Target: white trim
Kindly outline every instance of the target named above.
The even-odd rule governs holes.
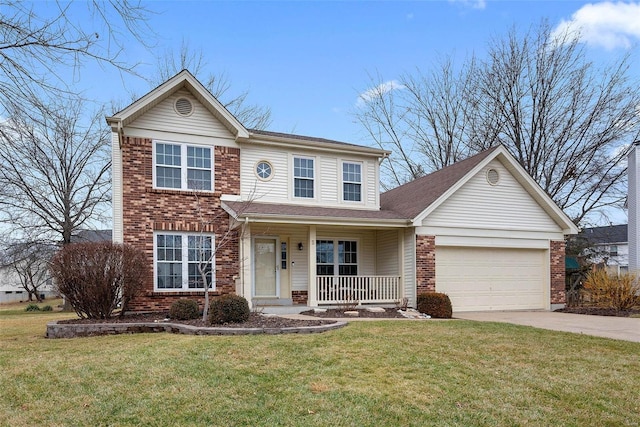
[[[281,263],[280,240],[279,236],[265,235],[256,235],[251,238],[252,265],[251,269],[252,279],[252,287],[251,292],[252,298],[280,298],[281,287],[280,283],[281,267]],[[255,253],[256,247],[255,239],[274,240],[275,244],[274,250],[276,259],[275,260],[275,276],[276,288],[275,295],[256,295],[256,255]]]
[[[357,247],[356,250],[357,263],[355,264],[357,268],[358,273],[356,276],[360,273],[361,269],[361,256],[363,252],[361,243],[360,238],[348,237],[329,237],[320,235],[316,237],[313,254],[314,257],[316,257],[317,251],[317,242],[321,240],[326,241],[332,241],[334,246],[334,260],[333,264],[334,268],[334,276],[336,277],[340,276],[339,271],[339,266],[341,265],[338,260],[339,250],[338,241],[356,242]],[[341,264],[344,265],[355,265],[353,264]],[[317,267],[316,269],[316,276],[317,274]],[[321,264],[324,265],[330,265],[328,264]],[[326,276],[325,274],[320,276]]]
[[[484,237],[456,236],[437,236],[435,238],[435,246],[479,247],[488,248],[513,248],[538,249],[547,250],[550,246],[549,240],[537,239],[519,239]]]
[[[357,161],[345,159],[339,159],[339,166],[338,187],[339,185],[338,193],[340,196],[339,202],[344,204],[351,205],[364,205],[365,201],[364,170],[365,170],[363,161]],[[360,182],[350,181],[344,181],[344,166],[347,164],[358,165],[360,168]],[[349,184],[360,184],[360,201],[345,200],[344,189],[344,183]]]
[[[197,191],[211,193],[215,191],[215,146],[160,140],[153,140],[152,142],[152,177],[153,181],[152,186],[153,189],[183,191]],[[181,163],[180,167],[181,171],[181,188],[165,187],[161,187],[157,186],[156,175],[156,148],[157,144],[180,146]],[[187,155],[189,147],[209,149],[211,154],[211,165],[210,169],[200,168],[188,167],[188,159]],[[188,188],[188,169],[201,170],[209,170],[211,174],[211,190],[195,189]],[[177,168],[177,166],[172,167]]]
[[[545,240],[564,240],[564,235],[560,232],[546,232],[523,230],[516,230],[508,228],[502,229],[493,229],[479,228],[475,229],[469,228],[441,227],[421,226],[415,228],[415,235],[422,235],[445,236],[475,237],[488,238],[522,239]]]
[[[254,174],[258,180],[264,182],[268,182],[272,180],[275,174],[275,170],[273,165],[270,161],[262,159],[255,162],[253,169]],[[270,167],[270,172],[269,176],[265,177],[261,177],[258,173],[257,169],[259,165],[263,163],[266,164]]]
[[[318,184],[319,178],[318,161],[317,157],[313,156],[301,155],[295,154],[291,154],[290,157],[291,160],[290,165],[290,187],[290,199],[297,201],[316,201],[319,199],[318,194],[318,190],[319,186]],[[313,160],[313,197],[312,198],[295,196],[295,182],[296,178],[295,173],[295,159]],[[304,179],[308,180],[310,178],[304,178],[302,177],[298,179]]]
[[[210,291],[216,291],[216,267],[215,244],[215,234],[211,233],[185,232],[169,231],[155,230],[153,233],[153,291],[158,293],[173,292],[204,292],[204,288],[188,288],[188,267],[189,263],[188,258],[188,236],[202,236],[211,237],[212,241],[212,251],[214,251],[211,262],[212,266],[212,285]],[[182,256],[181,264],[182,274],[182,288],[157,288],[157,267],[158,263],[157,256],[157,235],[162,235],[181,236]]]

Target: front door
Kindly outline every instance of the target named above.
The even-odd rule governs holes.
[[[278,297],[279,276],[278,251],[278,239],[274,238],[266,238],[263,237],[254,239],[254,271],[255,297]]]

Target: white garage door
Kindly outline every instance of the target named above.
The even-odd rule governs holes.
[[[545,309],[548,292],[548,267],[547,252],[543,250],[499,248],[441,247],[436,247],[436,291],[448,294],[452,302],[454,311],[514,310],[522,309]]]

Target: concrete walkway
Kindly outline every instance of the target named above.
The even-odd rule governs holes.
[[[452,317],[467,320],[510,323],[557,331],[562,331],[635,342],[640,342],[640,318],[630,318],[586,315],[541,311],[512,311],[508,312],[497,311],[493,312],[455,312]]]

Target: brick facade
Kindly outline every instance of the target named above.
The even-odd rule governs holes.
[[[149,259],[149,265],[153,265],[153,231],[176,231],[211,232],[216,234],[216,245],[222,240],[217,237],[226,235],[233,237],[216,253],[215,266],[216,289],[209,296],[235,292],[235,278],[239,274],[238,241],[233,234],[228,234],[229,216],[220,206],[220,195],[225,194],[240,194],[240,149],[216,146],[213,150],[214,160],[214,192],[198,192],[197,198],[192,192],[172,190],[159,190],[153,188],[152,139],[124,137],[122,148],[123,228],[124,242],[130,244],[143,250]],[[201,305],[204,298],[204,292],[154,292],[153,273],[145,283],[145,292],[131,302],[130,307],[133,311],[165,310],[177,299],[188,297],[197,300]],[[208,224],[203,223],[197,212],[198,204],[203,210],[203,216]]]
[[[565,241],[550,241],[550,304],[563,304],[566,302],[565,281]]]
[[[292,294],[292,299],[294,304],[299,305],[307,305],[308,301],[308,291],[295,291],[295,290],[291,292]]]
[[[435,236],[418,235],[416,238],[416,291],[417,295],[427,292],[435,292]]]

